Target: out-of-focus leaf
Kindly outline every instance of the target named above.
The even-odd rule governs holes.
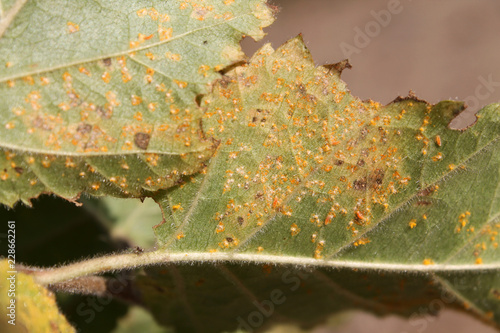
[[[16,267],[10,267],[7,259],[0,261],[0,277],[2,282],[0,285],[0,305],[2,309],[2,319],[0,326],[3,332],[59,332],[63,333],[70,332],[76,332],[74,328],[68,323],[66,319],[59,311],[53,294],[45,288],[36,284],[30,276],[21,272],[13,273],[9,273]],[[15,296],[9,297],[9,292],[14,292]],[[15,325],[8,324],[12,320]],[[16,286],[11,288],[11,282]],[[12,281],[7,279],[12,277]],[[12,318],[8,314],[13,314]]]
[[[128,314],[120,320],[117,327],[112,333],[134,333],[138,332],[159,333],[167,333],[172,332],[158,325],[155,320],[149,312],[144,309],[140,307],[134,306],[136,307],[131,307]]]
[[[90,212],[97,215],[102,222],[108,227],[111,235],[116,239],[121,239],[125,240],[132,246],[138,246],[142,248],[150,248],[154,246],[155,242],[155,237],[152,231],[154,226],[162,222],[162,217],[161,210],[153,200],[147,198],[143,201],[132,199],[121,199],[109,197],[95,199],[87,199],[83,200],[84,207]]]

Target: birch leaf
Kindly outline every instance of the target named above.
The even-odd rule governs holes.
[[[207,85],[219,76],[217,71],[244,58],[238,43],[244,34],[259,39],[263,36],[262,28],[272,23],[271,11],[262,0],[242,1],[124,1],[19,1],[7,3],[0,25],[0,202],[11,205],[20,199],[26,202],[44,191],[73,199],[83,190],[95,195],[144,196],[147,192],[173,186],[180,176],[195,173],[211,155],[212,147],[204,139],[199,127],[201,113],[196,105],[196,95],[207,92]]]
[[[166,220],[155,229],[161,249],[170,260],[225,260],[243,262],[302,265],[311,270],[322,267],[344,268],[340,271],[317,270],[313,284],[307,283],[300,295],[283,305],[283,316],[299,321],[310,322],[331,312],[375,299],[375,312],[409,314],[445,293],[451,293],[454,299],[446,304],[469,309],[484,320],[497,325],[500,321],[499,281],[500,253],[498,247],[500,224],[499,168],[500,164],[500,105],[491,105],[482,110],[475,125],[464,131],[451,130],[447,125],[464,107],[463,103],[446,101],[431,105],[412,96],[398,99],[386,106],[353,97],[339,77],[344,64],[316,68],[302,40],[299,36],[276,50],[266,44],[247,64],[228,73],[202,102],[207,108],[203,121],[203,130],[217,141],[218,147],[208,166],[198,175],[184,178],[184,183],[157,196]],[[152,292],[146,296],[163,320],[183,329],[197,330],[195,323],[218,317],[221,322],[217,329],[231,329],[238,325],[236,319],[281,285],[285,268],[280,268],[266,283],[258,279],[267,274],[257,269],[230,265],[230,269],[218,266],[204,270],[188,267],[153,270],[151,285],[168,285],[161,297]],[[206,281],[213,292],[202,293],[195,281]],[[247,310],[237,307],[235,301],[246,297]],[[326,299],[331,291],[337,300]],[[201,310],[200,299],[207,299]]]

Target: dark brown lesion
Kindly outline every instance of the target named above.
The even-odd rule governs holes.
[[[224,75],[223,75],[221,79],[218,82],[222,88],[227,89],[227,88],[232,81],[231,77]]]
[[[420,201],[416,201],[415,204],[417,206],[428,206],[432,204],[432,202],[430,201],[422,200],[418,200]]]
[[[111,66],[112,62],[111,58],[106,58],[102,60],[102,61],[104,65],[104,66],[108,67]]]
[[[137,147],[141,149],[146,150],[148,147],[150,139],[150,135],[146,133],[138,132],[140,133],[136,133],[134,137],[134,142]]]
[[[92,130],[92,125],[87,123],[83,123],[77,126],[77,132],[82,135],[89,134]]]
[[[370,174],[368,178],[366,177],[361,178],[354,180],[353,184],[353,188],[356,190],[361,191],[366,191],[369,187],[373,189],[374,190],[376,190],[380,188],[382,184],[384,179],[385,173],[382,169],[376,169]],[[358,165],[359,167],[360,163],[358,160]],[[364,164],[364,160],[362,164],[363,166]]]
[[[112,107],[108,106],[109,107],[97,106],[96,111],[97,114],[102,118],[107,119],[111,118],[111,117],[113,113]]]
[[[308,102],[312,103],[316,103],[317,101],[317,97],[313,95],[308,93],[307,90],[306,86],[303,85],[305,84],[299,83],[301,84],[297,84],[297,90],[299,94],[302,98],[305,98]]]
[[[436,186],[432,185],[424,189],[419,192],[418,191],[418,196],[428,196],[432,194],[432,193],[436,191]]]
[[[244,222],[244,218],[242,216],[238,216],[237,219],[239,225],[242,226]]]
[[[365,177],[354,181],[353,183],[353,187],[355,190],[364,191],[367,189],[367,180]]]
[[[385,173],[382,169],[375,169],[370,176],[370,185],[375,189],[379,188],[382,184],[384,179]]]
[[[32,126],[36,128],[39,128],[46,131],[50,131],[52,130],[54,126],[50,124],[40,116],[37,116],[32,122]]]
[[[249,118],[251,122],[257,125],[258,123],[263,124],[268,121],[267,120],[271,112],[270,110],[260,109],[254,109],[256,110],[251,110],[249,113]]]
[[[369,132],[367,127],[363,127],[360,131],[360,141],[363,141],[365,139]]]

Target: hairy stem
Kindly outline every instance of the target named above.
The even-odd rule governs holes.
[[[500,264],[470,265],[455,265],[441,264],[427,265],[421,264],[373,263],[339,260],[325,260],[302,257],[281,256],[261,254],[223,253],[219,252],[211,253],[202,252],[168,253],[163,250],[158,250],[153,252],[117,254],[90,259],[60,267],[54,268],[34,270],[30,271],[38,284],[45,285],[50,285],[82,277],[111,271],[128,270],[141,267],[174,263],[191,263],[196,262],[203,263],[208,262],[212,263],[221,262],[290,265],[305,266],[309,268],[322,267],[401,272],[428,273],[450,271],[473,271],[496,270],[500,269]]]

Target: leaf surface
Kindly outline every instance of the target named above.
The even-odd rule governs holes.
[[[500,139],[500,105],[492,105],[481,110],[476,125],[464,131],[451,130],[447,125],[464,107],[463,103],[446,101],[431,105],[414,97],[400,98],[385,106],[353,97],[340,79],[341,64],[316,68],[302,40],[299,36],[275,51],[268,45],[259,50],[249,63],[228,73],[202,102],[207,108],[203,121],[204,131],[218,142],[218,147],[208,166],[198,175],[186,177],[180,186],[163,192],[156,197],[164,212],[165,222],[155,229],[162,252],[209,260],[219,258],[244,262],[303,265],[311,269],[325,266],[343,268],[340,272],[318,269],[314,290],[307,303],[319,318],[340,308],[359,305],[359,300],[379,302],[377,313],[409,313],[449,292],[454,298],[445,304],[469,309],[484,320],[498,325],[500,318],[499,286],[500,254],[498,248],[500,225]],[[171,288],[158,295],[145,293],[159,317],[171,313],[164,320],[184,329],[199,315],[201,324],[209,317],[229,311],[226,301],[247,298],[249,306],[281,285],[284,268],[280,268],[270,283],[258,282],[264,273],[255,268],[233,266],[229,269],[218,267],[202,269],[186,267],[152,270],[152,285],[170,284]],[[298,315],[297,304],[307,304],[305,299],[288,303],[287,317],[314,322],[311,317]],[[215,281],[214,292],[198,293],[196,279]],[[225,315],[218,329],[230,329],[237,324],[233,317]],[[198,298],[214,299],[219,292],[219,303],[198,308]],[[343,301],[323,300],[331,288]],[[242,313],[233,302],[232,313]],[[182,305],[185,310],[176,310],[175,301]],[[350,269],[367,272],[353,274]]]
[[[83,190],[96,195],[141,196],[148,192],[170,187],[183,175],[195,173],[211,155],[212,147],[203,137],[199,124],[201,113],[196,104],[196,96],[207,91],[207,84],[220,76],[217,71],[244,58],[238,43],[244,34],[259,39],[263,36],[262,28],[272,23],[272,13],[263,0],[242,1],[116,1],[112,3],[96,1],[8,1],[5,19],[0,26],[0,117],[0,202],[10,205],[20,199],[25,202],[43,192],[51,192],[67,198],[75,198]]]

